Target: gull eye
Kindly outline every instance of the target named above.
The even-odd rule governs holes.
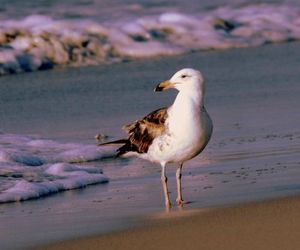
[[[188,76],[184,74],[180,77],[182,78],[186,78]]]

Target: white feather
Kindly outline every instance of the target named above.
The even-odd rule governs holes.
[[[192,69],[184,69],[177,72],[170,80],[170,82],[175,84],[175,87],[179,92],[173,104],[168,110],[168,117],[165,124],[166,126],[166,133],[154,139],[146,155],[141,155],[142,158],[145,158],[151,161],[161,163],[170,163],[168,162],[182,163],[198,155],[206,146],[211,136],[213,128],[212,122],[204,106],[204,99],[203,101],[205,90],[204,81],[200,72]],[[187,77],[182,78],[185,74]]]

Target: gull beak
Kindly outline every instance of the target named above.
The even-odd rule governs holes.
[[[163,91],[167,89],[174,88],[175,84],[170,82],[169,80],[162,82],[156,86],[157,87],[153,90],[156,92],[158,92]]]

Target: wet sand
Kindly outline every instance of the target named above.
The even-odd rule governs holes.
[[[192,67],[200,69],[206,77],[207,87],[206,106],[214,122],[214,133],[211,141],[202,155],[187,163],[183,172],[184,198],[191,203],[185,206],[186,213],[199,209],[209,209],[296,195],[300,195],[300,164],[299,160],[300,144],[299,115],[300,97],[299,43],[286,43],[255,48],[199,53],[182,56],[139,61],[98,67],[64,69],[0,78],[0,127],[4,133],[32,134],[43,138],[94,143],[94,134],[101,132],[116,138],[123,135],[120,128],[125,123],[136,119],[157,108],[172,103],[176,92],[153,93],[152,89],[159,82],[169,77],[177,70],[184,67]],[[21,203],[5,204],[0,206],[0,240],[2,249],[21,249],[34,246],[41,246],[60,241],[105,234],[130,228],[140,228],[128,233],[128,239],[137,234],[143,244],[152,245],[144,242],[145,232],[149,231],[147,224],[159,212],[164,219],[163,195],[160,185],[160,167],[138,160],[104,163],[100,166],[110,179],[109,184],[92,186],[84,189],[66,192],[42,199]],[[284,201],[234,208],[211,210],[202,219],[202,214],[168,222],[164,225],[152,226],[154,235],[173,222],[184,232],[190,232],[189,222],[197,221],[206,228],[196,229],[200,233],[189,237],[211,237],[211,244],[236,243],[238,247],[245,241],[233,240],[236,232],[242,233],[246,225],[253,221],[253,231],[245,231],[244,239],[258,230],[257,235],[263,239],[264,233],[260,233],[258,221],[266,219],[265,228],[276,218],[275,224],[276,228],[286,216],[293,215],[291,210],[298,206],[298,199]],[[175,168],[168,167],[172,202],[175,197]],[[213,239],[232,227],[235,231],[230,231],[225,243]],[[294,230],[284,223],[278,232],[292,232],[286,237],[293,237]],[[172,236],[176,227],[168,227],[170,231],[169,237],[180,240],[179,236]],[[254,211],[267,211],[270,216],[262,216]],[[268,240],[273,237],[268,231],[264,231]],[[106,237],[122,237],[123,233]],[[195,242],[188,237],[184,236],[187,242]],[[201,230],[208,230],[206,234],[201,234]],[[274,241],[280,238],[274,233]],[[221,220],[219,229],[214,228]],[[175,207],[171,210],[175,212],[179,209]],[[237,227],[231,225],[233,219]],[[235,216],[232,211],[239,211]],[[295,227],[299,225],[295,219]],[[79,245],[88,242],[84,240]]]
[[[95,237],[89,237],[82,239],[77,239],[37,249],[53,250],[68,249],[108,249],[112,250],[121,249],[127,250],[142,249],[150,250],[155,249],[188,249],[192,250],[205,249],[221,249],[228,250],[237,249],[250,250],[255,249],[259,250],[272,249],[298,249],[300,244],[300,198],[285,198],[285,199],[242,205],[236,207],[191,211],[185,211],[168,214],[162,214],[157,216],[153,215],[155,221],[151,223],[144,223],[143,227],[118,233]]]

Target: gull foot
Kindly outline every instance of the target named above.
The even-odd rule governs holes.
[[[177,198],[176,201],[177,205],[182,206],[184,204],[184,200],[180,198]]]

